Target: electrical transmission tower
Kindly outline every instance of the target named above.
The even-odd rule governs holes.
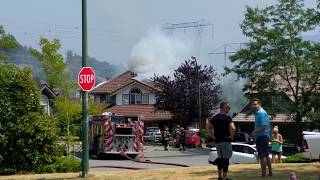
[[[233,54],[240,50],[248,44],[245,42],[241,42],[239,43],[227,43],[217,48],[211,52],[207,53],[210,55],[219,55],[223,54],[224,56],[224,66],[226,66],[226,64],[227,58],[231,55],[229,54]],[[224,50],[221,50],[222,49]]]
[[[205,28],[211,28],[211,37],[213,40],[214,36],[214,27],[212,23],[209,23],[203,20],[199,20],[201,21],[188,22],[178,23],[166,23],[163,27],[163,29],[167,31],[168,33],[173,34],[173,31],[179,30],[183,30],[183,31],[186,35],[186,30],[189,29],[195,29],[197,32],[197,36],[199,45],[201,44],[202,38],[202,33],[204,32]]]

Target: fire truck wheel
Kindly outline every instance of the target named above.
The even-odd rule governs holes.
[[[127,156],[131,157],[129,158],[136,159],[137,155],[138,154],[131,154]]]

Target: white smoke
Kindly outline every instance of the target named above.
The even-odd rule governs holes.
[[[230,114],[231,116],[233,112],[234,113],[237,113],[241,111],[247,104],[249,100],[247,99],[242,91],[245,83],[245,81],[244,79],[240,79],[238,82],[235,74],[231,74],[227,76],[226,76],[221,79],[222,93],[222,99],[223,101],[227,101],[231,107]]]
[[[148,78],[152,77],[154,73],[163,75],[161,74],[171,75],[176,68],[185,60],[190,58],[193,53],[193,46],[192,42],[185,37],[170,36],[162,31],[158,28],[151,28],[141,40],[136,44],[132,50],[128,63],[128,68],[133,71],[137,73],[141,77]]]

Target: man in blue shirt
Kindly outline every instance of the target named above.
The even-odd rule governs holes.
[[[268,149],[270,134],[270,123],[269,118],[267,113],[261,106],[261,101],[258,99],[254,99],[252,100],[251,101],[251,106],[255,113],[255,128],[252,133],[252,134],[256,136],[256,146],[258,153],[258,154],[260,161],[262,177],[266,177],[266,169],[268,165],[269,175],[270,176],[272,176],[272,173],[271,160],[269,156],[269,147]]]

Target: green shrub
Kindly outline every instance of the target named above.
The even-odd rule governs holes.
[[[16,173],[16,170],[12,168],[0,167],[0,175],[12,175]]]
[[[61,156],[57,150],[58,131],[56,118],[50,117],[44,113],[43,109],[40,105],[40,90],[35,82],[32,78],[32,71],[28,68],[20,68],[11,64],[0,64],[0,118],[0,167],[8,168],[21,172],[29,172],[38,167],[53,163],[55,158]]]
[[[57,165],[57,172],[76,172],[80,171],[81,167],[81,165],[80,160],[79,160],[74,157],[59,157],[61,158],[57,158],[57,160],[55,164]]]
[[[307,162],[307,159],[304,158],[303,154],[299,153],[291,156],[286,157],[288,158],[283,159],[283,162],[288,163],[303,163]]]
[[[79,172],[81,167],[80,162],[80,160],[79,160],[74,157],[67,157],[63,156],[63,157],[56,158],[54,163],[47,165],[43,166],[39,166],[36,168],[34,170],[35,173],[56,173],[75,172]]]

